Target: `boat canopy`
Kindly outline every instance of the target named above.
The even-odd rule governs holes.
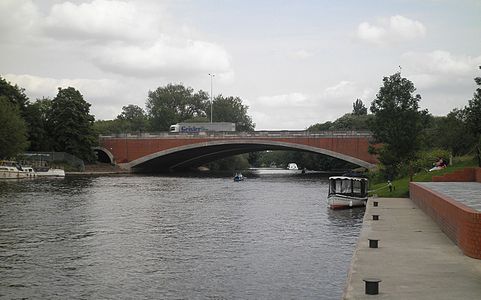
[[[337,194],[356,197],[367,197],[368,192],[367,187],[368,182],[367,178],[357,177],[335,176],[333,177],[329,177],[329,195]]]

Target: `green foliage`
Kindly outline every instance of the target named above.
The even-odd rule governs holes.
[[[383,85],[371,105],[371,111],[374,115],[373,119],[369,122],[376,143],[382,143],[381,147],[377,148],[380,162],[384,165],[384,171],[386,176],[391,178],[397,174],[403,166],[410,164],[421,145],[421,134],[428,120],[428,115],[427,111],[419,111],[419,107],[420,95],[412,96],[416,89],[412,82],[405,78],[401,77],[401,73],[396,73],[383,79]]]
[[[18,107],[10,101],[10,99],[5,96],[0,96],[0,158],[6,159],[9,158],[14,157],[24,151],[28,146],[26,125],[20,115]]]
[[[42,99],[37,99],[36,102],[27,105],[26,110],[25,120],[28,126],[28,133],[30,144],[29,151],[48,151],[52,149],[52,142],[51,137],[47,130],[48,115],[51,108],[51,99],[44,98]]]
[[[478,86],[472,100],[469,100],[468,106],[465,108],[466,114],[466,122],[469,132],[475,136],[476,144],[476,153],[478,161],[478,166],[481,167],[481,77],[476,77],[475,81]],[[479,68],[481,69],[481,65]]]
[[[97,134],[104,135],[118,134],[123,133],[125,132],[123,122],[124,121],[117,119],[113,120],[95,120],[94,124],[93,125],[94,130]]]
[[[180,84],[168,84],[167,86],[158,88],[154,91],[149,91],[147,101],[146,103],[147,113],[151,121],[152,130],[161,131],[168,131],[171,125],[181,122],[185,120],[200,116],[205,116],[205,102],[210,98],[206,92],[202,91],[195,93],[193,89],[187,86],[187,88]]]
[[[28,97],[24,94],[24,89],[17,86],[18,85],[13,85],[0,76],[0,96],[3,96],[14,105],[17,106],[20,112],[21,116],[25,116],[25,110],[29,102]]]
[[[94,154],[91,149],[97,142],[97,137],[93,128],[94,118],[90,113],[90,104],[86,102],[80,92],[72,87],[64,89],[60,88],[56,97],[52,100],[48,118],[48,129],[52,135],[53,147],[55,151],[63,151],[69,153],[87,161],[94,161]]]
[[[248,106],[242,104],[242,100],[238,97],[231,97],[233,96],[225,97],[218,95],[213,102],[213,122],[231,122],[236,124],[236,131],[247,132],[254,131],[255,125],[252,121],[252,118],[247,114]]]
[[[122,113],[116,117],[122,128],[124,132],[146,132],[148,125],[148,120],[146,115],[143,109],[136,105],[130,105],[122,107]]]
[[[353,104],[353,110],[352,114],[355,115],[359,116],[362,115],[367,115],[367,109],[361,99],[356,99],[356,100]]]
[[[157,88],[155,91],[149,91],[147,102],[146,101],[147,114],[151,124],[152,130],[163,131],[168,131],[171,125],[182,122],[195,122],[210,121],[210,113],[211,105],[208,94],[201,90],[195,93],[193,89],[179,84],[176,85],[170,84],[166,86]],[[236,124],[237,131],[253,131],[255,124],[253,124],[252,119],[247,113],[248,107],[242,104],[242,100],[238,97],[226,97],[219,95],[214,99],[212,104],[213,110],[213,122],[231,122]]]
[[[475,140],[475,137],[469,131],[466,124],[465,110],[454,109],[447,116],[435,117],[430,117],[427,128],[423,131],[423,149],[429,149],[438,148],[445,149],[451,152],[453,156],[457,156],[467,154],[471,150]]]
[[[333,122],[328,121],[324,123],[320,123],[310,126],[307,130],[311,132],[321,131],[338,130],[369,130],[369,120],[373,118],[373,115],[358,115],[347,113]]]
[[[392,181],[392,183],[394,190],[390,192],[383,175],[376,171],[369,174],[370,182],[370,195],[376,195],[380,197],[391,197],[395,198],[400,197],[409,197],[409,184],[410,180],[409,176],[400,177]],[[449,173],[468,167],[472,167],[477,166],[472,156],[455,157],[453,164],[443,169],[430,172],[425,170],[421,170],[413,175],[413,182],[431,182],[433,176],[440,176]]]

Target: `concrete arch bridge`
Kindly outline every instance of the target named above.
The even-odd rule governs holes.
[[[144,133],[137,135],[123,134],[112,136],[100,136],[100,147],[95,148],[100,161],[113,163],[132,172],[166,172],[191,168],[200,166],[208,162],[234,155],[251,152],[269,150],[290,150],[303,151],[327,155],[344,160],[363,167],[370,168],[374,167],[378,162],[377,158],[368,152],[369,142],[371,138],[371,133],[363,131],[329,131],[312,133],[305,131],[257,131],[250,133],[227,132],[221,133],[177,134],[163,133],[154,134],[150,133]]]

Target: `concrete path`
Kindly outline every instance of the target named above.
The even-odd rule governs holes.
[[[404,198],[371,198],[368,203],[358,244],[353,257],[343,299],[481,299],[481,260],[473,259],[463,255],[459,249],[422,210],[418,209],[410,199]],[[366,295],[363,278],[380,278],[379,295]],[[369,248],[369,238],[379,239],[379,248]],[[372,220],[372,214],[379,214],[379,221]],[[379,202],[379,207],[373,207],[373,200]]]

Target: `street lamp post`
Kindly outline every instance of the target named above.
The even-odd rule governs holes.
[[[213,91],[212,93],[213,89],[213,77],[215,77],[215,74],[213,74],[209,73],[208,75],[210,76],[211,80],[211,91],[210,96],[211,108],[210,121],[212,124],[213,120]]]

